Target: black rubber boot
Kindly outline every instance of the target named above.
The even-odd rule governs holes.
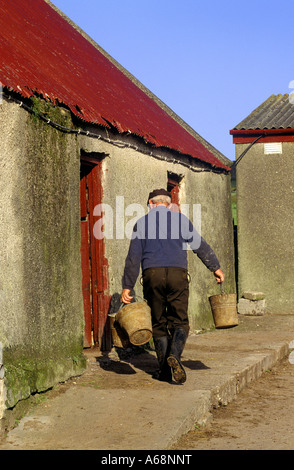
[[[170,340],[168,336],[164,336],[159,338],[153,338],[156,353],[159,365],[159,369],[153,374],[153,378],[162,381],[172,381],[172,376],[171,369],[167,363],[167,355],[169,352],[169,348]]]
[[[181,384],[186,381],[186,374],[183,366],[180,361],[182,353],[184,349],[187,337],[187,333],[185,329],[181,327],[175,327],[171,343],[170,352],[167,359],[167,364],[171,367],[174,381]]]

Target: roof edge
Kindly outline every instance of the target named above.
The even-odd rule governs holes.
[[[109,54],[97,43],[80,27],[73,21],[53,3],[49,0],[43,0],[53,9],[75,29],[79,33],[89,42],[129,79],[143,92],[150,98],[165,112],[176,122],[201,144],[216,158],[220,161],[221,165],[217,166],[207,162],[210,166],[230,171],[230,166],[233,162],[224,155],[205,139],[201,136],[188,124],[167,105],[125,68]],[[180,153],[177,149],[172,149]],[[197,158],[194,155],[193,158]],[[200,158],[199,161],[203,161]]]
[[[259,129],[255,128],[257,129],[234,129],[230,130],[230,135],[242,137],[242,136],[255,135],[267,135],[294,134],[294,128],[273,128],[269,129],[265,128],[263,129]]]

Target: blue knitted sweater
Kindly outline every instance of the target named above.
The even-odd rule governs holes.
[[[158,206],[150,211],[147,215],[139,219],[134,227],[127,257],[125,263],[124,273],[122,283],[122,288],[132,289],[136,282],[141,267],[143,272],[146,268],[159,267],[179,267],[187,269],[187,249],[191,249],[196,254],[209,270],[214,271],[220,268],[219,262],[213,250],[203,238],[198,233],[189,219],[181,213],[171,211],[164,206]]]

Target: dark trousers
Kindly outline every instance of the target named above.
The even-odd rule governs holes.
[[[144,297],[151,309],[153,333],[155,339],[167,335],[177,327],[183,327],[188,334],[189,330],[188,309],[189,287],[188,276],[187,270],[175,267],[162,267],[158,268],[149,268],[143,271],[143,287]]]

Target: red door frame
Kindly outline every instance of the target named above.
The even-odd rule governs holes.
[[[81,250],[82,278],[84,309],[85,324],[84,347],[97,346],[101,348],[102,344],[102,340],[106,324],[110,298],[108,294],[108,264],[105,254],[105,246],[104,239],[98,239],[94,237],[93,228],[95,223],[93,214],[95,206],[102,203],[103,190],[102,185],[102,160],[90,157],[81,156],[81,176],[80,183],[81,205]]]
[[[174,174],[168,173],[167,191],[171,192],[172,198],[172,205],[171,209],[176,212],[180,212],[180,204],[179,197],[180,187],[180,183],[181,177],[178,177],[180,176]]]

